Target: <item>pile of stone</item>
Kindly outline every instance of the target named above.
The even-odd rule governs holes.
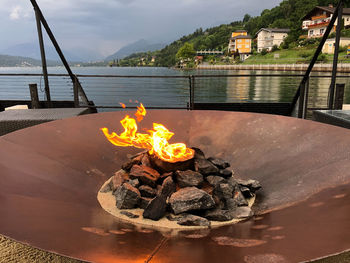
[[[260,183],[255,180],[242,180],[234,178],[228,162],[218,158],[206,158],[203,152],[197,148],[192,148],[196,151],[193,158],[184,162],[171,163],[162,161],[157,157],[146,152],[141,153],[131,158],[131,160],[123,165],[121,170],[117,171],[110,181],[100,192],[112,192],[116,199],[116,206],[120,209],[127,209],[140,208],[144,209],[143,217],[153,220],[158,220],[165,216],[170,220],[176,220],[179,225],[198,226],[209,226],[211,221],[226,221],[251,217],[253,213],[248,204],[248,200],[254,197],[256,191],[261,188]],[[139,217],[133,213],[124,211],[124,214],[130,217]]]

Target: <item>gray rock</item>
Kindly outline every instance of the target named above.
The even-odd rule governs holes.
[[[216,186],[213,191],[213,195],[217,196],[220,200],[224,200],[229,199],[233,197],[233,193],[234,189],[230,184],[226,183],[221,183],[217,185]]]
[[[135,207],[138,203],[141,196],[139,190],[136,188],[125,182],[122,186],[118,187],[114,193],[114,194],[116,198],[116,204],[117,208],[122,209],[131,209]]]
[[[128,216],[126,217],[133,218],[139,218],[139,215],[136,215],[130,212],[126,211],[122,211],[119,213]]]
[[[145,209],[143,213],[143,217],[146,218],[157,221],[165,215],[166,211],[167,203],[166,205],[166,200],[165,198],[161,196],[158,196],[153,199],[152,199],[148,205]]]
[[[114,176],[112,176],[110,183],[109,182],[111,188],[113,192],[119,187],[123,184],[128,176],[127,172],[124,170],[122,169],[116,172],[115,172]]]
[[[110,183],[106,184],[103,188],[101,188],[100,192],[102,193],[106,193],[112,191]]]
[[[220,158],[210,157],[207,159],[220,169],[224,169],[228,167],[230,167],[230,163]]]
[[[174,193],[176,192],[176,186],[174,182],[173,181],[171,175],[164,180],[159,194],[165,198],[166,199]]]
[[[228,169],[224,169],[219,171],[219,175],[225,178],[228,178],[232,176],[232,171]]]
[[[141,195],[141,199],[140,197],[138,205],[141,209],[145,209],[149,204],[152,199],[153,198],[143,197]]]
[[[247,180],[236,179],[237,183],[242,186],[248,187],[253,193],[261,188],[261,185],[259,181],[251,179]]]
[[[213,210],[209,210],[205,212],[204,217],[208,219],[209,220],[215,221],[219,221],[223,222],[224,221],[229,221],[233,219],[232,213],[230,211],[226,210],[219,209],[215,209]]]
[[[195,147],[193,147],[191,148],[195,151],[194,158],[195,159],[206,159],[205,156],[204,152],[200,149]]]
[[[210,226],[210,221],[205,218],[189,214],[182,217],[178,220],[177,224],[181,225],[190,226]]]
[[[195,159],[195,164],[194,162],[195,170],[196,171],[204,175],[205,176],[211,175],[215,175],[218,174],[219,170],[219,168],[218,168],[209,161],[205,159]]]
[[[130,179],[129,178],[128,183],[134,187],[138,188],[140,185],[140,183],[138,179]]]
[[[210,184],[215,187],[216,186],[221,183],[226,183],[226,181],[223,177],[219,176],[207,176],[206,179],[208,182]]]
[[[250,207],[244,206],[246,207],[237,207],[233,212],[232,210],[231,215],[234,217],[232,218],[242,219],[249,218],[253,216],[254,214]]]
[[[150,186],[154,188],[155,186],[156,188],[156,182],[158,178],[160,175],[157,171],[149,167],[141,165],[134,165],[131,169],[129,175],[131,179],[137,179],[143,184],[145,184]]]
[[[227,179],[227,183],[233,187],[233,189],[237,188],[238,187],[238,183],[237,182],[233,177],[231,177]]]
[[[179,214],[185,212],[193,210],[201,210],[213,208],[215,205],[215,203],[211,195],[210,195],[204,191],[199,189],[195,187],[187,187],[181,189],[173,194],[171,196],[169,200],[171,207],[175,214]]]
[[[185,170],[187,171],[176,171],[175,173],[177,182],[178,182],[179,187],[183,188],[186,187],[192,187],[190,186],[200,187],[203,183],[204,181],[203,176],[201,173],[190,170]]]
[[[138,188],[142,197],[147,197],[152,198],[156,196],[157,192],[157,190],[147,185],[142,185]]]
[[[238,207],[248,206],[248,202],[247,201],[244,197],[242,193],[240,191],[236,191],[233,196],[232,198],[228,199],[225,200],[226,206],[227,209],[232,211],[236,209]]]
[[[149,156],[148,154],[144,154],[141,159],[141,164],[148,167],[152,167],[151,164],[149,157]]]
[[[134,166],[132,165],[141,164],[141,159],[142,161],[143,154],[139,154],[131,160],[127,162],[122,165],[122,169],[126,171],[130,171],[130,169]]]
[[[239,188],[245,198],[250,198],[254,196],[254,193],[251,192],[249,188],[244,186],[240,186]]]
[[[167,172],[169,173],[164,173],[160,175],[157,182],[158,184],[162,184],[166,178],[171,177],[173,176],[173,172]]]
[[[185,214],[176,215],[172,214],[169,214],[165,217],[170,221],[179,221]]]

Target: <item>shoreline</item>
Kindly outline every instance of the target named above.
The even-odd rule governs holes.
[[[306,71],[309,65],[310,64],[246,64],[241,64],[237,65],[198,65],[196,69],[203,70],[258,70],[279,71]],[[312,71],[325,72],[332,72],[333,64],[327,64],[315,64]],[[337,72],[350,73],[350,63],[338,63]]]

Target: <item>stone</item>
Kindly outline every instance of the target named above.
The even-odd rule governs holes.
[[[236,179],[237,183],[241,186],[244,186],[249,188],[253,193],[260,189],[261,187],[261,185],[259,181],[251,179],[247,180]]]
[[[185,187],[187,188],[182,188],[176,192],[171,195],[169,201],[171,207],[175,214],[179,214],[185,212],[195,210],[201,210],[210,209],[214,207],[215,203],[211,195],[210,195],[204,191],[199,189],[195,187]]]
[[[145,184],[150,186],[154,188],[155,186],[156,188],[156,182],[158,178],[160,175],[157,171],[149,167],[141,165],[134,165],[131,169],[129,175],[131,179],[137,179],[143,184]]]
[[[127,183],[124,183],[122,186],[118,187],[114,193],[114,194],[116,198],[116,204],[117,208],[122,209],[131,209],[135,207],[138,203],[141,196],[141,195],[138,189],[134,187]]]
[[[149,157],[149,156],[148,154],[144,154],[142,157],[141,162],[141,164],[148,167],[152,167],[151,164]]]
[[[207,219],[202,217],[189,214],[180,218],[177,222],[177,224],[181,225],[190,226],[210,226],[210,221]]]
[[[142,197],[139,199],[138,205],[141,209],[145,209],[148,205],[152,199],[153,198],[144,197],[140,196]]]
[[[173,176],[173,172],[167,172],[169,173],[164,173],[159,176],[157,183],[161,185],[164,181],[164,180],[170,176],[171,177]]]
[[[226,183],[220,183],[215,187],[213,191],[213,195],[217,196],[220,200],[224,200],[229,199],[233,197],[233,193],[234,189],[230,184]]]
[[[215,175],[219,173],[219,168],[218,168],[213,164],[209,161],[205,159],[195,159],[194,165],[195,167],[195,171],[196,171],[204,175],[205,176],[211,175]]]
[[[178,184],[181,188],[193,186],[197,187],[201,187],[204,181],[203,176],[201,173],[190,170],[185,170],[187,171],[177,171],[175,172],[176,178]]]
[[[221,183],[226,183],[226,181],[223,177],[219,176],[207,176],[206,179],[209,184],[215,187],[216,186]]]
[[[233,211],[231,213],[232,217],[238,219],[244,219],[252,217],[254,214],[250,207],[246,206],[242,207],[238,207]]]
[[[226,210],[219,209],[215,209],[213,210],[207,210],[204,215],[205,218],[209,220],[215,221],[219,221],[221,222],[225,221],[229,221],[233,219],[232,213],[230,211]]]
[[[194,158],[195,159],[206,159],[205,156],[204,152],[200,149],[195,147],[193,147],[191,148],[195,151]]]
[[[239,191],[235,191],[235,192],[232,198],[228,199],[225,200],[226,206],[227,209],[231,210],[235,210],[237,207],[248,206],[248,202],[247,201],[244,197],[242,193]]]
[[[106,184],[103,188],[101,188],[100,192],[102,193],[106,193],[112,191],[110,183]]]
[[[147,185],[142,185],[138,188],[142,197],[147,197],[152,198],[156,196],[157,192],[157,190]]]
[[[228,167],[230,167],[230,163],[220,158],[210,157],[207,159],[220,169],[224,169]]]
[[[163,182],[159,195],[160,195],[166,199],[174,193],[176,192],[176,186],[171,176],[168,176]]]
[[[138,179],[130,179],[129,178],[128,183],[134,187],[138,188],[140,185],[140,183]]]
[[[175,215],[171,213],[167,215],[166,218],[170,221],[179,221],[184,215],[188,215],[184,213],[185,214]]]
[[[161,173],[167,173],[179,170],[183,171],[184,170],[193,170],[194,168],[194,158],[190,158],[190,159],[184,161],[172,162],[164,161],[157,156],[153,154],[154,155],[149,155],[149,157],[152,167]]]
[[[249,188],[244,186],[240,186],[239,188],[245,198],[252,198],[254,195],[250,190]]]
[[[130,218],[139,218],[139,215],[136,215],[130,212],[126,211],[121,211],[120,214],[122,214]]]
[[[145,209],[143,213],[143,217],[146,218],[157,221],[165,215],[166,211],[167,203],[166,205],[166,200],[165,198],[161,196],[156,196],[158,197],[153,198]]]
[[[110,184],[111,189],[113,192],[119,187],[123,184],[128,176],[127,172],[124,170],[122,169],[118,171],[113,175],[109,184]]]
[[[238,183],[237,182],[233,177],[231,177],[227,179],[227,183],[233,187],[233,189],[236,189],[238,187]]]
[[[127,162],[122,165],[122,169],[129,172],[131,168],[135,165],[141,164],[141,159],[142,161],[143,154],[139,154],[131,160]]]
[[[232,176],[232,171],[228,169],[222,169],[224,170],[219,170],[219,175],[225,178],[228,178]]]

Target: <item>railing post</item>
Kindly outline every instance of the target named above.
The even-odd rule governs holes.
[[[303,106],[304,104],[302,118],[305,119],[306,119],[307,116],[308,102],[309,88],[309,84],[310,78],[308,78],[305,85],[304,92],[304,99]]]
[[[37,84],[29,84],[29,87],[31,99],[31,107],[32,109],[36,109],[40,108],[39,97],[38,95]]]
[[[77,109],[80,105],[79,104],[79,86],[77,77],[75,75],[73,86],[74,102],[75,109],[76,107]]]
[[[305,88],[306,84],[304,83],[303,82],[300,86],[300,94],[299,98],[298,113],[298,118],[303,118],[304,114],[304,110],[305,96]]]
[[[339,46],[340,38],[342,23],[343,6],[343,2],[341,1],[340,1],[337,15],[338,17],[336,31],[336,36],[334,52],[333,61],[332,77],[330,86],[329,91],[328,109],[332,109],[333,108],[334,98],[334,90],[336,82],[337,69],[338,59]]]
[[[333,109],[337,110],[341,110],[343,106],[344,93],[345,85],[346,84],[336,84],[335,96],[334,105]]]
[[[194,103],[195,97],[194,99],[195,93],[195,77],[193,75],[191,76],[192,82],[191,80],[192,84],[191,86],[192,90],[192,98],[191,105],[191,109],[194,110]]]

